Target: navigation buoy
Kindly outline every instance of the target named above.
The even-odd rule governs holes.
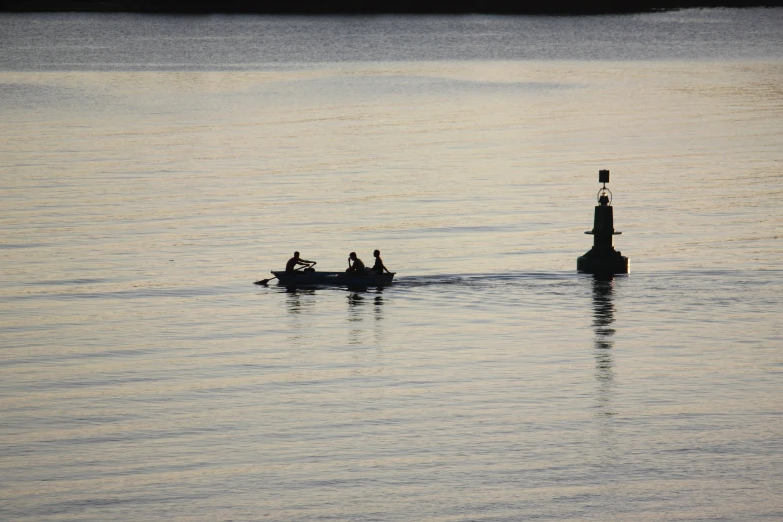
[[[595,208],[594,223],[593,229],[584,233],[593,235],[594,239],[593,247],[582,256],[577,258],[577,271],[582,273],[599,274],[629,274],[629,259],[614,248],[613,243],[613,236],[623,234],[614,230],[613,218],[612,193],[605,187],[609,180],[609,170],[599,170],[599,183],[603,183],[603,187],[599,191],[597,195],[598,204]]]

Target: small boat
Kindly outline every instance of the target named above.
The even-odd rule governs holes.
[[[392,282],[395,273],[391,272],[387,273],[379,274],[370,271],[364,274],[359,274],[343,272],[311,271],[306,270],[289,273],[282,271],[274,271],[270,272],[278,279],[280,285],[287,286],[319,286],[323,285],[334,286],[361,287],[372,287],[388,285]]]

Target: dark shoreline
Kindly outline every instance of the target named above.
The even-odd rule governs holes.
[[[293,0],[282,2],[239,0],[229,0],[218,2],[189,2],[182,0],[164,0],[160,1],[140,0],[133,1],[91,0],[58,1],[54,0],[33,0],[7,1],[0,2],[0,12],[122,12],[172,14],[191,14],[234,13],[326,15],[333,14],[494,14],[517,15],[577,15],[633,13],[672,10],[691,8],[738,8],[783,6],[783,0],[738,0],[718,2],[706,0],[596,0],[592,1],[580,0],[516,1],[496,0],[413,1],[409,0],[387,1],[336,0],[329,1]]]

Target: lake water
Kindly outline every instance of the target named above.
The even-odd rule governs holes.
[[[783,516],[783,96],[783,9],[709,10],[594,17],[198,17],[72,14],[0,15],[0,226],[0,517],[4,520],[329,520],[382,521],[655,520],[781,520]],[[322,269],[342,270],[351,250],[370,263],[375,247],[398,277],[391,287],[361,291],[254,286],[298,250]],[[576,259],[590,248],[598,169],[611,169],[617,248],[631,259],[631,274],[606,282],[575,273]]]

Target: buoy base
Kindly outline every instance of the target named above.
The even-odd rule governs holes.
[[[597,274],[627,274],[630,272],[629,267],[630,263],[629,258],[618,254],[619,255],[605,256],[600,257],[585,255],[577,258],[577,271],[582,273]]]

